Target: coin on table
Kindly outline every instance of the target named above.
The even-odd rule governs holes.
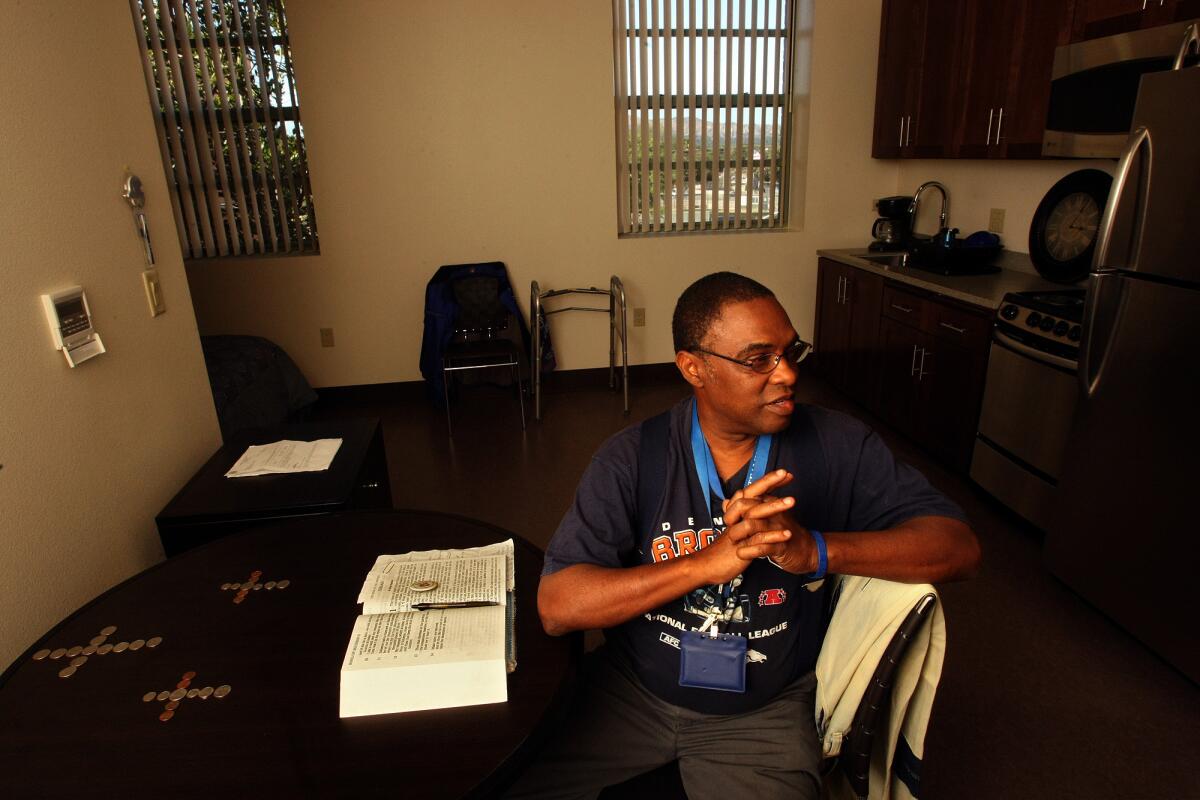
[[[129,642],[122,641],[113,646],[113,652],[119,653],[123,652],[128,649],[130,644]]]
[[[199,690],[198,695],[201,699],[205,700],[214,693],[214,689],[210,686],[206,686]]]
[[[159,720],[163,722],[167,722],[173,717],[175,712],[172,710],[166,710],[159,715]]]
[[[92,644],[87,645],[89,646],[84,647],[82,651],[82,655],[89,656],[94,655],[97,651],[97,646]]]
[[[157,647],[163,640],[161,636],[154,636],[146,641],[146,646],[152,648]]]
[[[176,684],[176,690],[185,690],[189,687],[191,682],[188,680],[182,680]]]
[[[262,574],[262,570],[253,570],[250,576],[252,579],[257,580]]]
[[[257,590],[261,590],[263,588],[263,584],[259,583],[255,583],[252,588],[257,591]]]
[[[169,696],[170,700],[175,701],[182,699],[186,696],[186,689],[178,688],[171,692]]]
[[[51,649],[41,649],[35,653],[32,657],[33,660],[38,661],[43,660],[48,657],[51,653]]]
[[[434,590],[438,588],[440,584],[436,580],[428,579],[413,581],[410,585],[410,589],[417,592],[426,592]]]
[[[111,625],[101,629],[100,634],[107,637],[113,634],[117,630],[116,626]]]
[[[193,699],[198,696],[199,690],[195,688],[190,688],[187,693],[186,697],[189,699]]]
[[[231,585],[229,582],[226,582],[222,584],[220,588],[224,591],[229,589]]]
[[[217,698],[222,698],[228,695],[231,691],[231,686],[226,684],[218,687],[214,690],[214,696]]]
[[[190,681],[190,680],[194,679],[196,675],[195,671],[188,670],[181,677],[182,680]]]
[[[51,652],[50,657],[53,661],[62,658],[67,652],[67,648],[58,648]]]
[[[136,651],[142,648],[147,642],[143,639],[136,639],[130,642],[129,649],[132,651]]]
[[[157,692],[152,691],[145,693],[142,698],[143,702],[150,702],[155,700],[157,696]]]
[[[241,583],[230,583],[226,586],[231,590],[237,590],[241,588]]]
[[[73,646],[67,650],[66,656],[73,658],[81,653],[84,647],[76,645],[78,646]]]
[[[165,704],[165,710],[169,711],[173,711],[179,707],[179,700],[172,700]]]
[[[113,645],[107,643],[98,647],[96,653],[99,655],[106,655],[113,650]]]
[[[73,675],[77,671],[77,667],[68,665],[68,666],[64,668],[59,671],[59,677],[63,678],[67,678]]]
[[[70,663],[71,666],[76,667],[82,666],[84,664],[88,661],[88,657],[84,655],[79,655],[72,659]]]
[[[269,590],[274,589],[276,585],[276,581],[272,580],[268,581],[264,584],[264,589]]]
[[[169,699],[170,691],[164,690],[157,693],[156,698],[159,702],[165,701]]]
[[[275,588],[282,589],[287,588],[290,584],[290,579],[279,580]]]
[[[93,637],[90,641],[90,645],[97,647],[105,643],[107,636],[99,635],[100,636]]]

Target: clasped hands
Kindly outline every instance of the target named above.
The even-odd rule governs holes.
[[[813,572],[817,566],[817,552],[815,543],[807,528],[796,521],[791,511],[795,504],[794,497],[775,497],[770,492],[790,482],[794,476],[786,470],[780,469],[769,473],[722,502],[723,518],[726,527],[722,536],[700,552],[713,559],[713,566],[718,578],[712,583],[722,583],[742,572],[754,559],[768,557],[779,567],[793,574]]]

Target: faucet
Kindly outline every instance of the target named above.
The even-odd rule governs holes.
[[[925,190],[929,188],[935,188],[939,190],[942,196],[942,203],[940,213],[940,224],[939,231],[947,228],[948,206],[948,192],[945,186],[937,181],[927,181],[918,187],[910,203],[908,211],[910,220],[909,228],[910,234],[915,232],[915,223],[920,200]]]

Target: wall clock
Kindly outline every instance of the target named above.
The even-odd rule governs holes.
[[[1037,208],[1032,221],[1029,238],[1029,253],[1034,265],[1043,277],[1061,283],[1074,283],[1085,277],[1090,268],[1101,221],[1112,183],[1112,177],[1099,169],[1085,169],[1068,174],[1051,187]]]

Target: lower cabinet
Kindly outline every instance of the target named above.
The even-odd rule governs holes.
[[[965,471],[969,466],[981,403],[993,318],[992,310],[969,305],[891,281],[853,267],[821,259],[819,287],[831,293],[833,301],[851,298],[851,302],[836,302],[832,310],[826,307],[831,297],[819,294],[816,339],[821,368],[829,381],[901,433],[917,442],[950,467]],[[878,282],[879,293],[854,304],[855,292],[846,287],[865,278]],[[827,359],[826,345],[834,348],[835,354]],[[849,344],[856,326],[858,337],[853,346]]]
[[[816,317],[817,331],[815,347],[819,368],[829,382],[861,404],[869,406],[874,403],[878,384],[875,375],[876,344],[880,319],[880,307],[884,286],[884,278],[828,259],[819,259],[818,305]]]

